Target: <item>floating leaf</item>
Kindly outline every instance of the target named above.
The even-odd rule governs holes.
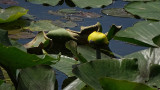
[[[13,5],[18,4],[18,2],[13,0],[0,0],[0,4],[4,4]]]
[[[159,8],[160,4],[160,1],[158,0],[157,1],[149,2],[134,2],[130,3],[125,6],[125,10],[129,12],[134,15],[137,15],[143,18],[148,19],[160,20],[160,13],[159,15],[160,11],[160,6]]]
[[[129,55],[125,56],[125,58],[133,58],[138,59],[138,63],[140,72],[140,74],[137,78],[138,83],[139,82],[143,82],[144,84],[144,82],[148,85],[152,87],[155,87],[160,88],[160,84],[159,86],[160,80],[160,71],[159,73],[160,65],[160,55],[159,57],[160,52],[160,48],[151,48],[144,50],[134,53],[133,53]]]
[[[133,18],[134,16],[128,13],[122,8],[110,8],[106,9],[103,9],[102,12],[103,13],[107,15],[113,16],[124,17],[129,17]]]
[[[78,52],[77,51],[77,43],[73,41],[68,41],[66,44],[66,48],[70,50],[75,57],[82,63],[84,63],[88,61]]]
[[[16,6],[13,6],[9,7],[5,9],[0,9],[0,23],[4,23],[9,22],[16,20],[22,16],[26,14],[27,14],[28,10],[22,7]]]
[[[55,78],[55,73],[51,67],[49,66],[33,66],[35,67],[26,68],[21,70],[18,78],[19,83],[18,86],[18,90],[54,90],[56,77]]]
[[[0,29],[0,44],[6,45],[7,46],[11,45],[10,41],[8,37],[8,32],[4,30]]]
[[[62,9],[58,10],[59,12],[69,14],[79,13],[81,11],[77,11],[76,9]]]
[[[65,28],[72,28],[77,26],[77,24],[76,23],[71,21],[63,22],[59,20],[55,20],[57,21],[53,21],[53,24],[60,27]]]
[[[159,29],[160,27],[160,22],[143,21],[142,21],[137,23],[132,27],[130,27],[125,30],[122,30],[118,32],[117,33],[114,38],[114,39],[123,41],[138,45],[142,46],[153,47],[157,47],[156,43],[155,45],[154,42],[151,40],[158,35],[159,35],[160,31]]]
[[[26,29],[30,29],[32,31],[49,31],[59,29],[61,28],[57,26],[56,27],[53,23],[52,25],[52,21],[46,20],[41,20],[37,21],[32,21],[30,25],[30,26],[24,28]]]
[[[60,61],[53,65],[51,66],[58,70],[62,72],[68,76],[69,77],[70,77],[74,76],[72,72],[72,68],[73,70],[72,66],[80,63],[77,61],[73,58],[72,58],[65,56],[61,55],[61,57]],[[49,55],[52,56],[54,55]]]
[[[25,39],[34,38],[36,36],[31,32],[27,31],[15,30],[10,30],[12,31],[8,31],[8,35],[9,33],[8,37],[14,39]]]
[[[99,8],[105,5],[106,6],[112,3],[112,0],[100,0],[102,1],[96,0],[72,0],[75,5],[81,8],[91,7],[94,8]]]
[[[102,86],[103,90],[158,90],[153,88],[152,88],[144,84],[140,83],[131,82],[124,80],[117,80],[110,78],[104,77],[106,78],[102,78],[101,77],[100,82]]]
[[[45,55],[41,58],[40,58],[35,55],[29,54],[21,50],[16,48],[17,47],[8,47],[0,45],[0,64],[6,67],[13,69],[26,68],[26,67],[38,65],[43,64],[52,64],[52,61],[57,60],[57,59],[52,58],[46,55]]]
[[[54,6],[58,4],[60,1],[61,0],[26,0],[29,2],[36,4],[46,4]]]
[[[25,46],[25,48],[33,48],[33,47],[39,47],[40,46],[44,48],[47,47],[50,44],[51,41],[51,39],[50,39],[46,36],[45,32],[42,31],[42,32],[39,32],[36,37],[31,41],[23,46]],[[42,46],[41,46],[42,45]]]
[[[84,90],[82,89],[86,84],[84,82],[79,79],[77,79],[75,80],[65,87],[63,90]]]
[[[114,78],[122,80],[127,80],[134,81],[139,74],[137,60],[133,59],[125,59],[121,60],[111,59],[105,59],[103,60],[97,60],[85,63],[77,66],[77,67],[73,69],[73,73],[79,78],[87,84],[96,90],[103,90],[99,82],[99,78],[102,77],[106,77],[104,76]]]
[[[153,0],[122,0],[125,1],[155,1]]]

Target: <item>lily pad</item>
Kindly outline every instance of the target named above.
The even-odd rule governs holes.
[[[36,4],[46,4],[54,6],[58,4],[60,1],[61,0],[26,0],[29,2]]]
[[[124,17],[128,17],[133,18],[134,16],[132,14],[128,13],[122,8],[109,8],[107,9],[103,9],[102,12],[103,13],[107,15],[113,16]]]
[[[1,0],[0,3],[1,4],[13,5],[18,4],[18,2],[13,0]]]
[[[52,21],[46,20],[40,20],[38,21],[32,21],[30,25],[30,26],[25,27],[25,29],[28,29],[32,31],[49,31],[59,29],[61,28],[57,26],[53,24],[52,25]]]
[[[16,6],[13,6],[9,7],[5,9],[0,9],[0,23],[4,23],[9,22],[16,20],[22,16],[26,14],[27,14],[28,10],[22,7]]]
[[[79,79],[77,79],[75,80],[65,87],[63,90],[84,90],[82,89],[86,84],[84,82]]]
[[[56,64],[52,65],[51,66],[60,71],[67,75],[69,77],[75,76],[74,75],[72,72],[72,68],[73,70],[72,66],[80,63],[78,62],[80,61],[77,61],[73,58],[62,55],[61,54],[60,61],[59,60]],[[52,56],[54,55],[49,55]],[[55,58],[55,57],[54,56],[54,58]]]
[[[19,83],[18,86],[18,90],[30,90],[28,89],[33,90],[54,90],[55,86],[55,79],[56,81],[55,73],[51,67],[49,66],[33,66],[35,67],[26,68],[21,70],[18,78]]]
[[[60,27],[65,28],[72,28],[77,26],[77,24],[76,23],[71,21],[63,22],[59,20],[55,20],[57,21],[53,21],[53,24]]]
[[[8,32],[4,30],[0,29],[0,44],[6,45],[7,46],[11,45],[10,41],[8,37]]]
[[[151,47],[158,47],[153,41],[152,39],[157,36],[158,36],[160,32],[159,27],[160,29],[160,22],[143,21],[137,23],[132,27],[130,27],[124,30],[122,30],[118,32],[117,33],[114,38],[114,39],[119,40],[126,42],[127,42],[138,45],[142,46]]]
[[[157,1],[149,2],[134,2],[130,3],[125,6],[125,10],[129,12],[134,15],[136,15],[145,19],[147,19],[160,20],[160,13],[159,15],[160,11],[160,6],[159,8],[160,4],[160,1],[158,0]]]
[[[26,68],[26,67],[38,65],[43,64],[52,64],[52,61],[56,60],[55,61],[59,59],[55,59],[49,56],[45,55],[41,58],[35,55],[29,54],[15,47],[8,47],[1,45],[0,46],[0,64],[8,68],[15,69]]]
[[[115,78],[121,80],[127,80],[134,81],[139,73],[137,61],[136,59],[124,59],[120,60],[112,59],[104,59],[102,60],[96,60],[79,65],[77,67],[73,69],[73,73],[79,78],[87,84],[96,90],[103,90],[99,82],[99,78],[107,76],[105,77],[108,77]]]
[[[106,6],[112,3],[112,0],[100,0],[102,1],[96,0],[72,0],[75,5],[81,8],[91,7],[94,8],[99,8],[103,6]]]
[[[152,88],[146,85],[141,83],[131,82],[124,80],[117,80],[110,78],[104,77],[106,78],[102,78],[101,77],[100,82],[102,86],[103,90],[158,90],[154,88]]]
[[[31,41],[23,46],[26,48],[40,47],[38,46],[40,46],[44,48],[48,46],[52,40],[47,37],[45,33],[46,32],[41,31],[43,32],[39,32],[35,38]]]

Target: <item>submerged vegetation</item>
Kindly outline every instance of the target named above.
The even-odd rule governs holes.
[[[98,21],[95,25],[87,26],[81,26],[80,31],[71,30],[70,28],[77,26],[76,22],[81,21],[85,18],[100,18],[101,15],[91,12],[87,12],[79,11],[75,9],[63,9],[55,11],[48,11],[49,14],[61,16],[64,20],[70,20],[67,22],[47,20],[36,20],[32,15],[28,14],[29,10],[19,6],[13,6],[6,8],[0,8],[0,67],[1,71],[0,82],[0,90],[57,90],[58,87],[55,74],[57,70],[63,73],[68,77],[63,83],[64,84],[60,87],[64,90],[136,90],[156,90],[160,88],[160,47],[160,0],[123,0],[130,2],[123,8],[117,8],[103,9],[102,12],[107,15],[130,18],[137,18],[142,20],[124,30],[120,30],[123,26],[118,26],[113,24],[108,32],[102,33],[103,29],[100,23]],[[117,40],[140,46],[147,47],[147,49],[130,54],[125,56],[121,56],[111,51],[109,45],[111,40]],[[111,0],[65,0],[65,3],[70,6],[77,6],[81,8],[98,8],[106,6],[114,2]],[[55,5],[64,3],[64,0],[25,0],[29,2],[36,4],[41,4],[55,6]],[[19,3],[17,1],[9,0],[2,0],[0,3],[3,4],[10,4],[15,5]],[[32,39],[31,41],[23,45],[19,44],[16,39]]]

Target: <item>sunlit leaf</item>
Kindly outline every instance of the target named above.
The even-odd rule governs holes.
[[[160,4],[160,1],[158,0],[157,1],[149,2],[135,2],[129,3],[129,4],[125,6],[125,10],[126,10],[132,14],[135,15],[139,16],[143,18],[148,19],[160,20],[160,13],[159,15],[160,11],[160,6],[159,8]]]
[[[128,13],[122,8],[110,8],[106,9],[103,9],[102,12],[103,13],[107,15],[113,16],[124,17],[129,17],[133,18],[134,16]]]
[[[11,6],[13,7],[9,7],[5,9],[0,9],[0,23],[4,23],[9,22],[16,20],[22,16],[26,14],[27,14],[28,10],[22,7],[16,6]]]
[[[75,5],[81,8],[90,7],[95,8],[99,8],[103,6],[104,4],[106,6],[112,3],[112,0],[100,0],[102,1],[96,0],[72,0]]]
[[[118,32],[117,33],[114,38],[114,39],[119,40],[126,42],[127,42],[138,45],[142,46],[153,47],[157,47],[157,46],[152,40],[152,39],[160,34],[160,29],[159,31],[160,26],[160,22],[143,21],[137,23],[132,27],[130,27],[124,30],[122,30]]]
[[[24,28],[26,29],[30,29],[32,31],[49,31],[59,29],[61,28],[57,26],[53,24],[52,25],[52,21],[46,20],[41,20],[37,21],[32,21],[30,25],[30,26]]]
[[[101,78],[100,80],[100,84],[101,84],[103,89],[106,90],[158,90],[153,88],[152,88],[146,85],[141,83],[131,82],[124,80],[118,80],[110,78],[104,77],[106,78]]]
[[[63,90],[84,90],[82,89],[86,84],[84,82],[79,79],[77,79],[75,80],[69,84],[69,85],[64,88]]]
[[[54,90],[56,77],[55,78],[55,73],[51,67],[49,66],[34,66],[34,67],[22,69],[20,72],[18,80],[19,81],[18,86],[18,90]]]
[[[26,0],[29,2],[36,4],[46,4],[54,6],[58,4],[60,1],[61,0]]]

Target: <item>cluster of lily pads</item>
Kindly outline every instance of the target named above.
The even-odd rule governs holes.
[[[133,27],[130,27],[124,30],[120,30],[121,26],[112,25],[109,32],[104,33],[109,41],[113,39],[122,41],[150,48],[140,51],[124,56],[119,56],[115,54],[110,50],[108,45],[103,45],[99,46],[101,53],[101,59],[96,59],[96,49],[97,47],[87,41],[89,35],[93,32],[102,32],[102,26],[98,21],[96,25],[86,26],[81,26],[80,32],[64,28],[66,24],[64,24],[64,27],[60,27],[52,21],[48,20],[43,20],[35,21],[33,17],[27,14],[28,10],[22,7],[14,6],[4,9],[0,9],[0,66],[2,73],[0,83],[0,90],[41,90],[55,90],[58,88],[56,80],[56,71],[53,69],[57,69],[69,77],[63,82],[62,89],[65,90],[136,90],[156,90],[160,88],[160,55],[159,57],[160,49],[160,13],[160,0],[153,0],[126,0],[131,2],[124,7],[124,9],[108,9],[101,11],[106,14],[116,16],[137,18],[138,17],[145,20],[136,23]],[[113,0],[102,0],[102,3],[98,0],[87,0],[87,2],[82,0],[71,0],[75,5],[82,8],[86,7],[90,7],[95,8],[111,4]],[[38,4],[47,3],[54,6],[58,4],[60,0],[27,0],[27,1]],[[19,38],[33,38],[30,42],[23,45],[19,44],[16,40],[12,40]],[[71,9],[69,13],[74,13],[74,15],[78,15],[75,13],[84,13]],[[125,12],[121,14],[121,15],[114,11],[115,10]],[[50,14],[56,13],[49,10]],[[70,0],[65,0],[67,4]],[[65,10],[61,10],[61,13],[66,11]],[[115,12],[110,14],[113,11]]]

